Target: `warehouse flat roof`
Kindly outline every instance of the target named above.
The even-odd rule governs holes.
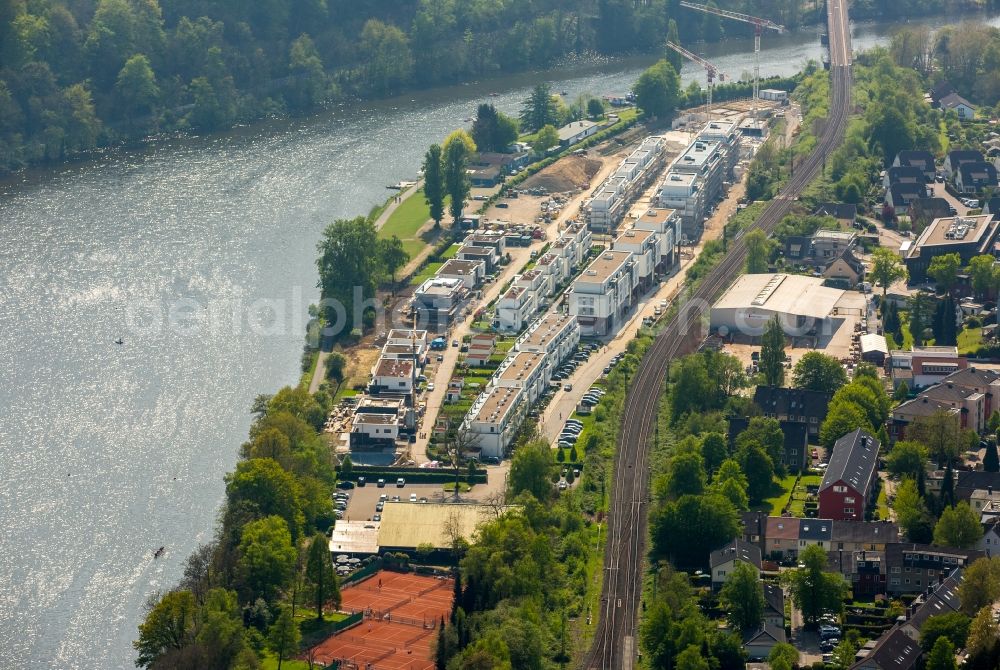
[[[381,522],[363,521],[352,521],[338,520],[332,531],[329,545],[331,553],[366,554],[377,554],[379,549],[378,528]]]
[[[716,304],[713,309],[762,309],[778,313],[817,318],[828,318],[845,291],[822,286],[822,279],[795,275],[777,274],[750,274],[741,276]]]

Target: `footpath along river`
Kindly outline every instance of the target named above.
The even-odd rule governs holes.
[[[365,213],[388,195],[384,186],[413,176],[427,146],[461,125],[483,99],[515,114],[532,85],[543,80],[569,95],[623,93],[652,58],[602,62],[419,93],[354,108],[342,107],[306,120],[270,123],[220,136],[160,141],[140,151],[114,152],[100,159],[21,175],[0,185],[0,469],[0,660],[2,668],[96,669],[133,667],[132,643],[148,595],[176,584],[188,553],[211,537],[223,490],[223,474],[232,468],[250,422],[249,409],[253,397],[297,380],[307,305],[316,299],[315,245],[326,221]],[[816,29],[765,38],[761,74],[791,74],[821,53]],[[733,78],[752,69],[749,40],[697,48]],[[862,25],[855,29],[858,50],[886,42],[890,26]],[[685,84],[704,75],[686,63],[682,75]]]

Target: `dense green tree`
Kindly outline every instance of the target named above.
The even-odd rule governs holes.
[[[747,447],[759,447],[768,455],[773,465],[775,472],[780,475],[784,473],[784,467],[781,463],[784,456],[784,435],[779,421],[775,417],[751,417],[746,429],[739,434],[736,439],[737,452]]]
[[[424,179],[424,185],[423,190],[426,201],[430,209],[430,215],[438,227],[441,223],[444,213],[444,204],[446,192],[444,177],[444,168],[442,152],[440,145],[435,144],[430,146],[425,156],[423,165]]]
[[[840,612],[843,606],[842,599],[846,590],[846,584],[839,573],[825,573],[827,559],[826,550],[816,545],[810,545],[799,553],[799,563],[803,566],[787,573],[787,578],[794,603],[800,609],[807,622],[814,623],[824,612]]]
[[[961,606],[961,611],[968,616],[974,615],[983,607],[989,606],[1000,597],[1000,557],[979,558],[963,571],[963,578],[958,590]]]
[[[991,606],[984,606],[978,610],[969,627],[966,649],[971,657],[967,662],[972,668],[987,667],[989,657],[995,653],[1000,635],[1000,629],[994,617]]]
[[[800,653],[795,647],[787,643],[778,643],[772,649],[768,657],[768,661],[773,669],[776,663],[781,664],[788,668],[798,667],[800,659]]]
[[[328,99],[329,89],[329,82],[319,53],[311,37],[306,34],[302,34],[292,42],[289,49],[288,66],[291,79],[289,90],[286,96],[289,105],[294,109],[305,109],[310,108]]]
[[[551,450],[544,441],[533,441],[518,448],[514,453],[509,478],[509,484],[512,495],[517,495],[523,492],[531,493],[537,500],[544,501],[551,497],[552,489],[552,484],[549,477],[553,467],[553,459]]]
[[[925,445],[928,449],[930,456],[937,461],[940,465],[944,465],[958,457],[961,451],[961,429],[957,415],[940,410],[929,415],[917,417],[908,428],[907,436],[911,439]]]
[[[673,114],[677,106],[680,95],[680,80],[676,70],[665,60],[661,60],[643,72],[633,87],[636,98],[636,103],[648,116],[666,118]]]
[[[239,545],[239,561],[237,567],[238,578],[245,591],[253,598],[259,596],[271,602],[287,584],[291,577],[296,561],[296,551],[285,520],[278,516],[270,516],[247,523],[243,528]]]
[[[872,265],[869,275],[882,289],[883,301],[884,301],[888,287],[897,281],[906,278],[907,274],[906,268],[902,263],[898,254],[885,247],[877,247],[872,253]]]
[[[771,386],[780,386],[784,384],[785,344],[785,335],[777,314],[766,325],[761,340],[759,368],[766,385]]]
[[[899,385],[896,388],[893,393],[893,399],[897,402],[903,402],[908,399],[909,393],[909,388],[905,381],[901,381]]]
[[[397,271],[404,266],[409,259],[409,255],[405,250],[401,241],[398,236],[393,235],[388,238],[379,238],[377,242],[377,257],[380,269],[382,268],[390,280],[395,283]]]
[[[476,147],[471,137],[463,130],[458,130],[449,135],[446,139],[443,146],[443,172],[445,189],[450,199],[450,213],[456,224],[461,218],[465,203],[471,188],[471,184],[468,174],[468,165],[470,157],[475,153]]]
[[[254,458],[238,463],[236,471],[226,476],[226,492],[230,508],[238,508],[242,510],[252,510],[251,517],[259,519],[271,515],[277,515],[286,522],[286,528],[294,538],[298,536],[304,524],[304,516],[301,508],[300,495],[300,485],[291,474],[282,468],[278,462],[269,458]]]
[[[139,637],[133,644],[138,653],[136,663],[137,667],[150,667],[162,656],[172,650],[179,650],[192,643],[194,639],[198,607],[195,598],[190,591],[179,590],[166,593],[157,601],[139,627]]]
[[[377,235],[373,223],[363,216],[350,220],[338,220],[327,226],[318,245],[320,255],[317,262],[327,325],[336,336],[344,336],[353,328],[362,328],[364,301],[373,300],[379,279],[382,275],[382,269],[379,265]]]
[[[714,473],[727,458],[729,454],[728,447],[725,436],[721,433],[711,432],[702,436],[701,451],[705,470],[709,473]]]
[[[920,631],[920,645],[926,654],[931,652],[937,640],[941,637],[947,638],[960,648],[964,647],[969,631],[971,621],[969,617],[959,612],[952,612],[929,617],[922,625]]]
[[[736,458],[748,481],[747,493],[752,504],[758,503],[765,499],[770,493],[774,475],[774,468],[773,461],[759,444],[749,443],[737,451]]]
[[[995,439],[989,439],[987,443],[983,460],[983,469],[987,472],[1000,472],[1000,456],[998,456],[998,451],[996,441]]]
[[[940,291],[948,291],[955,285],[959,271],[962,265],[961,259],[958,253],[943,254],[937,255],[930,259],[930,264],[927,270],[928,276],[935,280],[937,287]]]
[[[896,492],[892,506],[901,529],[910,541],[919,542],[930,540],[926,530],[932,521],[923,499],[918,490],[915,480],[911,478],[904,478],[896,488]]]
[[[301,637],[298,626],[293,619],[290,608],[282,607],[278,616],[268,631],[268,646],[278,659],[277,668],[280,670],[283,661],[289,658],[297,651]]]
[[[662,486],[661,494],[666,498],[675,499],[685,495],[699,495],[704,492],[707,477],[702,456],[697,453],[681,453],[671,459],[669,468]]]
[[[872,428],[864,410],[852,402],[843,402],[835,403],[831,402],[827,416],[820,428],[820,442],[826,449],[831,449],[836,441],[845,435],[859,428],[872,432]]]
[[[728,621],[732,627],[744,634],[756,631],[763,621],[764,599],[759,577],[757,570],[748,563],[740,561],[726,578],[719,595],[721,607],[726,611]]]
[[[668,48],[665,51],[665,56],[667,61],[674,69],[678,74],[681,70],[684,62],[683,56],[672,49]],[[672,17],[668,22],[668,27],[666,40],[674,44],[681,45],[681,40],[679,36],[678,24]]]
[[[747,250],[746,271],[749,274],[758,274],[767,273],[773,244],[764,232],[756,228],[744,236],[744,241]]]
[[[125,120],[129,123],[136,126],[152,126],[152,123],[142,123],[143,119],[151,117],[157,104],[159,96],[159,88],[148,58],[142,54],[136,54],[127,60],[118,75],[115,87],[117,94],[121,101],[121,112]]]
[[[561,125],[561,120],[558,113],[558,107],[553,97],[551,89],[548,84],[541,83],[535,86],[529,98],[525,101],[520,114],[520,126],[526,132],[537,132],[547,125]]]
[[[704,656],[700,647],[695,645],[690,645],[678,654],[676,660],[676,670],[710,670],[710,666],[708,660]]]
[[[478,106],[471,132],[472,139],[480,152],[502,152],[511,144],[517,140],[518,132],[517,121],[496,110],[492,104],[483,103]]]
[[[604,101],[599,98],[590,98],[587,102],[586,109],[586,113],[588,117],[595,120],[601,118],[605,113],[605,108]]]
[[[965,548],[972,548],[982,536],[983,531],[978,518],[966,502],[962,501],[953,507],[945,507],[934,529],[934,542],[939,545],[948,547]]]
[[[339,609],[341,598],[331,557],[329,538],[322,533],[316,533],[312,539],[309,547],[306,565],[306,575],[312,585],[318,620],[323,618],[323,605],[328,600],[332,601],[334,609]]]
[[[685,496],[675,501],[668,502],[654,511],[651,520],[651,534],[653,538],[654,553],[659,556],[672,556],[676,565],[683,568],[699,567],[705,564],[709,553],[733,538],[738,532],[739,520],[736,510],[729,501],[714,494],[697,496]]]
[[[793,372],[793,384],[797,388],[833,393],[847,383],[847,377],[843,365],[835,358],[817,351],[809,351],[802,356],[795,366]]]
[[[406,34],[395,25],[387,24],[373,18],[365,22],[361,35],[361,52],[364,56],[365,64],[365,75],[370,88],[381,95],[397,91],[410,82],[413,75],[414,60]]]
[[[957,667],[955,659],[955,648],[951,641],[946,637],[938,637],[927,659],[926,666],[926,670],[956,670]]]
[[[540,129],[537,133],[535,139],[532,143],[532,147],[538,154],[545,154],[550,148],[558,146],[560,141],[557,128],[551,124],[547,124]]]
[[[919,474],[925,467],[929,457],[929,452],[923,444],[915,441],[899,441],[892,448],[886,457],[886,468],[891,475],[897,478],[909,477],[915,481]]]

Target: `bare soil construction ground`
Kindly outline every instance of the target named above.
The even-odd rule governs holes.
[[[550,193],[566,192],[589,188],[592,179],[602,167],[602,161],[584,156],[574,156],[566,157],[543,169],[523,182],[523,189],[544,188]]]

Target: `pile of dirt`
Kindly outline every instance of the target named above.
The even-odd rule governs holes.
[[[563,158],[550,165],[524,181],[521,187],[526,189],[537,188],[544,188],[550,193],[568,192],[583,188],[588,188],[593,177],[600,169],[602,165],[602,161],[580,156],[571,155]]]

